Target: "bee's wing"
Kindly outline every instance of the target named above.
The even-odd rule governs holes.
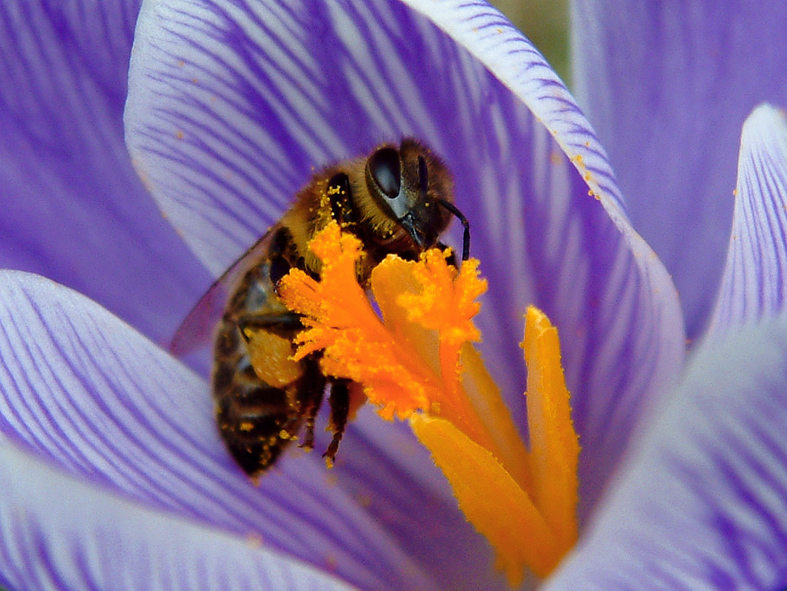
[[[269,245],[271,232],[268,231],[218,279],[211,286],[185,318],[174,335],[169,347],[170,351],[176,356],[181,357],[188,354],[209,344],[215,329],[224,312],[229,299],[243,275],[263,257]]]

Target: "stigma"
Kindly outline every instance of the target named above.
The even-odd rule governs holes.
[[[416,261],[407,261],[391,254],[373,270],[369,284],[378,313],[356,279],[356,268],[363,254],[360,241],[333,222],[315,236],[309,247],[323,263],[320,282],[294,268],[278,284],[279,295],[289,308],[302,315],[304,329],[296,338],[295,361],[321,351],[321,368],[327,376],[349,379],[361,385],[367,398],[384,420],[407,420],[419,441],[427,448],[449,482],[463,514],[496,550],[497,564],[513,588],[522,581],[528,569],[541,578],[549,574],[577,540],[578,468],[579,441],[571,420],[570,397],[564,381],[558,334],[544,313],[531,306],[526,312],[523,350],[528,372],[526,397],[529,445],[525,444],[497,388],[473,344],[482,340],[473,320],[480,310],[479,297],[487,290],[487,282],[480,277],[478,260],[468,258],[459,269],[448,263],[444,251],[429,249]]]

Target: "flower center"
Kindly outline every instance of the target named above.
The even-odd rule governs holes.
[[[332,223],[314,237],[310,247],[324,265],[319,283],[296,268],[281,280],[278,292],[288,307],[303,315],[304,329],[297,338],[296,360],[323,350],[321,365],[326,375],[350,379],[362,385],[368,399],[384,419],[408,419],[416,436],[428,449],[450,483],[464,515],[496,550],[498,564],[513,587],[522,581],[526,566],[541,578],[551,572],[577,539],[578,441],[570,416],[569,395],[564,382],[557,331],[542,312],[532,307],[527,310],[523,350],[528,369],[527,402],[530,449],[526,448],[495,384],[471,342],[481,341],[473,320],[481,306],[476,300],[488,287],[478,276],[478,260],[464,261],[459,270],[448,264],[442,251],[430,249],[416,263],[390,255],[373,270],[370,282],[373,296],[382,315],[381,320],[356,279],[356,264],[362,254],[359,240]]]

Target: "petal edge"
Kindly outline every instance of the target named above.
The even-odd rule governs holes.
[[[764,316],[781,314],[787,303],[787,119],[784,112],[770,105],[765,104],[756,108],[745,122],[742,133],[732,230],[724,273],[710,328],[713,333],[728,330],[736,325],[757,321]]]

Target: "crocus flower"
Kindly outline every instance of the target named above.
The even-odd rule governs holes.
[[[580,543],[544,583],[546,589],[781,588],[787,579],[785,397],[787,328],[782,312],[787,164],[787,126],[779,109],[762,105],[748,118],[740,141],[742,119],[762,100],[787,105],[783,83],[785,11],[774,3],[751,14],[706,1],[674,8],[596,1],[574,5],[578,92],[608,146],[625,191],[621,193],[605,151],[572,97],[536,51],[502,16],[482,2],[370,0],[364,2],[155,0],[137,1],[103,3],[18,0],[0,6],[0,185],[3,265],[13,270],[0,274],[0,584],[13,589],[194,589],[503,589],[507,582],[493,566],[493,549],[465,522],[445,481],[405,425],[384,422],[367,408],[348,431],[335,470],[328,472],[316,454],[287,457],[255,488],[228,457],[215,429],[207,380],[162,348],[199,294],[278,217],[314,167],[363,152],[383,140],[416,134],[443,156],[455,175],[457,203],[473,223],[473,251],[491,285],[478,319],[483,355],[523,433],[525,376],[518,350],[522,313],[530,302],[542,308],[560,330],[565,371],[580,439]],[[669,273],[629,222],[628,210],[663,256],[680,290],[685,318]],[[699,342],[685,372],[684,321]],[[734,219],[731,214],[736,149],[740,148]],[[124,149],[121,118],[128,89],[125,129],[131,160]],[[129,89],[124,82],[134,33]]]

